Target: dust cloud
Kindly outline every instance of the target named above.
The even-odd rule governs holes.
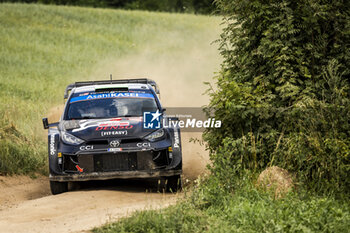
[[[102,64],[99,67],[90,78],[92,80],[109,78],[109,74],[113,74],[113,79],[142,78],[149,78],[155,80],[159,86],[162,105],[166,107],[201,107],[207,104],[209,100],[208,96],[203,94],[208,87],[203,82],[213,82],[214,73],[219,69],[221,60],[217,48],[217,44],[213,43],[214,39],[213,36],[208,38],[202,38],[201,42],[195,43],[183,44],[179,46],[179,50],[155,54],[159,51],[154,51],[151,46],[139,53]],[[184,179],[194,180],[205,171],[205,167],[209,160],[209,156],[204,146],[190,141],[191,138],[196,138],[201,140],[201,133],[181,132],[182,141],[183,161]]]

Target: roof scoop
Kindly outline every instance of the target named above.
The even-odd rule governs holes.
[[[129,91],[128,87],[109,87],[103,88],[99,87],[95,89],[95,92],[114,92],[112,91],[117,92],[127,92]]]
[[[156,94],[160,94],[160,92],[158,86],[154,80],[143,78],[145,79],[130,79],[110,80],[94,81],[76,82],[67,86],[65,91],[64,98],[65,99],[67,99],[69,95],[69,93],[73,88],[85,86],[100,85],[106,84],[104,85],[113,84],[134,84],[132,83],[139,84],[149,84],[153,88],[156,93]],[[122,88],[126,88],[124,87],[119,87]],[[105,88],[104,91],[107,91]],[[101,88],[100,86],[99,89]]]

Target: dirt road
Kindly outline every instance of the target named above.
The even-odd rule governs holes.
[[[7,201],[7,205],[0,212],[0,232],[80,232],[84,230],[89,230],[96,226],[101,225],[118,218],[126,216],[136,210],[162,208],[174,203],[179,195],[171,194],[147,193],[144,189],[147,185],[139,181],[117,183],[113,182],[105,183],[93,182],[78,190],[55,196],[49,195],[48,184],[48,179],[39,178],[41,179],[31,181],[27,180],[26,184],[19,183],[15,185],[16,181],[12,180],[11,184],[18,187],[4,192],[16,200]],[[26,192],[30,192],[36,195],[40,194],[44,196],[39,198],[27,196],[20,195]],[[22,177],[13,177],[19,180],[27,179]],[[26,189],[30,187],[34,189]],[[4,198],[2,193],[1,198]]]
[[[73,187],[73,191],[55,196],[50,195],[48,178],[44,177],[33,179],[26,177],[0,177],[0,232],[81,232],[128,215],[134,211],[152,208],[161,208],[175,203],[181,194],[170,194],[150,193],[145,191],[149,183],[138,181],[117,181],[88,183],[81,187]],[[96,73],[92,74],[90,79],[96,79],[96,77],[108,77],[110,73],[114,74],[114,78],[137,77],[148,77],[157,81],[161,90],[162,103],[167,107],[199,107],[207,104],[208,97],[202,95],[206,88],[203,82],[210,81],[219,66],[220,60],[215,46],[210,46],[210,42],[217,38],[208,38],[198,44],[198,48],[191,46],[191,48],[181,55],[173,54],[153,55],[151,50],[118,60],[105,61],[97,66]],[[189,139],[193,137],[201,138],[201,133],[182,133],[184,179],[194,179],[204,172],[208,159],[208,155],[204,148],[197,144],[189,143]],[[58,118],[62,107],[58,107],[53,109],[50,115],[51,119]],[[203,49],[204,45],[208,49]]]

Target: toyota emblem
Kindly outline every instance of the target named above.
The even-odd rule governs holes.
[[[118,147],[120,145],[120,141],[118,140],[114,140],[110,142],[110,146],[113,147]]]

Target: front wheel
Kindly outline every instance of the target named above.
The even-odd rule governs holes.
[[[66,192],[68,191],[68,182],[64,182],[50,181],[51,194],[52,193],[54,195]]]

